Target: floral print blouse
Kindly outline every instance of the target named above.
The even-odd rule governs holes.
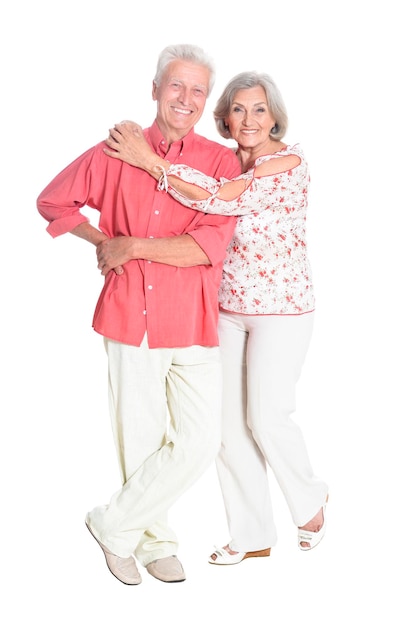
[[[195,201],[187,198],[168,185],[168,192],[188,207],[208,213],[239,216],[232,240],[228,246],[219,293],[220,308],[227,311],[253,315],[271,314],[278,315],[302,314],[314,310],[315,302],[310,264],[307,256],[306,233],[306,220],[307,198],[310,179],[308,166],[301,148],[297,144],[274,154],[258,157],[253,168],[236,178],[246,179],[247,188],[235,200],[225,201],[217,198],[216,193],[227,180],[218,181],[182,164],[172,164],[167,173],[206,189],[212,195],[207,200]],[[255,178],[255,167],[268,159],[279,158],[288,155],[297,155],[300,159],[299,165],[282,173]]]

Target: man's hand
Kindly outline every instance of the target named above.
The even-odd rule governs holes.
[[[83,239],[96,246],[96,248],[107,239],[107,236],[101,231],[87,221],[80,224],[71,231],[70,232],[74,235]],[[123,274],[124,270],[123,270],[122,266],[118,266],[113,268],[115,273],[118,275]]]
[[[114,128],[109,130],[109,137],[105,140],[110,149],[104,149],[105,154],[109,156],[123,161],[129,164],[146,170],[149,163],[149,159],[154,153],[144,137],[141,126],[133,122],[126,121],[119,124],[116,124]]]
[[[102,275],[106,276],[109,271],[114,270],[117,275],[123,274],[123,264],[124,264],[133,258],[132,253],[133,237],[121,236],[120,237],[108,238],[97,245],[96,250],[98,263],[98,267]]]

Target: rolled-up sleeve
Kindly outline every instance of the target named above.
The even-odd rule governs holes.
[[[236,217],[229,217],[209,215],[204,215],[204,217],[195,229],[191,230],[188,234],[192,236],[205,253],[213,266],[224,261],[227,247],[232,237],[236,223]]]
[[[80,209],[87,203],[91,181],[91,164],[94,151],[92,148],[76,159],[51,181],[38,197],[36,203],[39,212],[45,220],[49,223],[46,230],[52,237],[56,237],[72,230],[81,223],[89,221],[87,217],[81,213]]]

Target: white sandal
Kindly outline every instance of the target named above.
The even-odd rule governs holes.
[[[247,552],[238,552],[235,554],[231,554],[226,548],[221,548],[215,547],[215,551],[211,554],[208,561],[210,564],[223,565],[231,565],[239,563],[245,559],[255,557],[263,557],[270,556],[271,547],[263,550]]]
[[[323,523],[319,531],[311,531],[298,528],[298,545],[301,550],[306,551],[310,550],[318,545],[325,535],[327,523],[326,511],[327,499],[322,508],[323,512]],[[306,546],[301,545],[303,543],[307,543],[310,545]]]

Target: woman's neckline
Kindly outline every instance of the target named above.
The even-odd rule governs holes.
[[[238,147],[236,154],[241,164],[242,171],[246,172],[254,166],[256,162],[259,158],[280,152],[284,152],[288,149],[288,145],[283,143],[279,141],[280,147],[277,146],[275,150],[269,150],[271,151],[264,150],[260,151],[256,156],[250,155],[244,164]],[[274,145],[269,147],[275,147]]]

